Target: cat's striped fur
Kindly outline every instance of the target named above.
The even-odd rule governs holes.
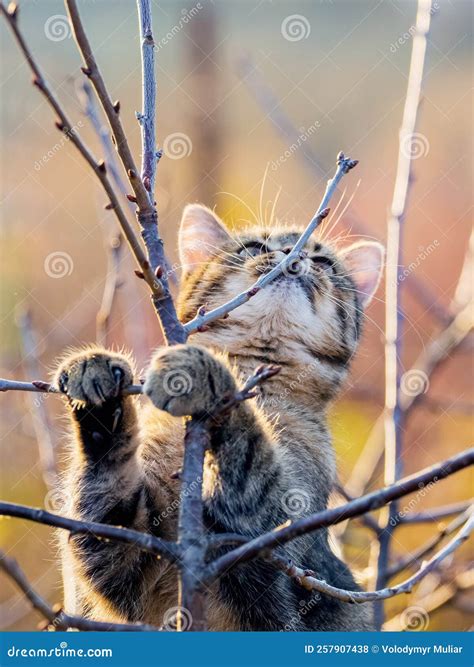
[[[244,305],[190,338],[188,345],[160,349],[154,356],[147,374],[145,390],[151,401],[146,407],[119,390],[133,379],[129,360],[112,352],[92,348],[69,355],[59,366],[56,381],[69,398],[74,435],[65,486],[68,513],[79,518],[132,527],[175,539],[180,484],[173,474],[181,465],[183,432],[182,415],[199,415],[212,408],[215,401],[263,362],[281,365],[281,373],[265,383],[259,401],[247,402],[233,410],[221,428],[212,432],[212,446],[206,457],[204,477],[205,519],[209,532],[229,532],[255,536],[287,521],[325,508],[335,479],[335,462],[325,415],[329,403],[341,386],[360,337],[363,307],[377,286],[383,257],[379,244],[360,244],[340,253],[316,237],[306,247],[306,257]],[[74,536],[62,545],[67,584],[66,606],[75,603],[75,611],[99,619],[142,621],[161,625],[167,611],[178,603],[175,568],[130,546],[100,541],[90,535]],[[331,598],[308,593],[264,561],[255,561],[230,570],[209,592],[209,623],[212,630],[359,630],[372,628],[370,605],[348,605]],[[179,302],[182,320],[189,320],[203,303],[210,309],[252,285],[256,278],[283,258],[298,236],[298,231],[274,228],[270,234],[256,228],[234,241],[209,209],[195,205],[186,208],[179,237],[184,276]],[[297,565],[313,568],[317,576],[338,587],[358,590],[350,571],[332,552],[325,529],[290,542],[284,549]]]

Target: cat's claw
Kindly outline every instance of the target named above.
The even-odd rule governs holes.
[[[99,349],[93,349],[73,353],[61,364],[56,374],[56,385],[60,391],[66,395],[72,403],[79,406],[90,405],[100,405],[111,399],[119,396],[123,388],[132,384],[133,373],[128,361],[124,356]]]

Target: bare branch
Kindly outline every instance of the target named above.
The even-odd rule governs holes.
[[[258,279],[250,289],[237,295],[226,303],[210,311],[206,312],[201,309],[194,319],[185,324],[184,328],[188,335],[200,329],[216,319],[222,317],[247,301],[283,272],[292,270],[301,258],[303,249],[311,235],[321,222],[329,214],[328,204],[343,176],[357,165],[359,161],[346,158],[341,151],[337,157],[337,168],[333,178],[329,180],[321,203],[317,211],[289,254],[276,266]]]
[[[399,388],[398,403],[405,422],[415,407],[419,405],[426,400],[429,385],[432,379],[441,369],[452,353],[457,350],[472,330],[472,306],[468,305],[461,310],[452,320],[451,324],[427,344],[412,366],[406,373],[406,377],[418,379],[419,385],[418,390],[410,392]],[[373,426],[360,456],[346,485],[350,493],[357,496],[364,492],[366,485],[371,478],[381,457],[384,443],[384,417],[382,413]]]
[[[96,161],[92,154],[79,135],[67,117],[65,112],[44,78],[25,41],[18,25],[18,14],[16,5],[12,2],[7,9],[0,2],[0,11],[7,21],[20,48],[27,61],[34,76],[33,83],[40,91],[58,116],[57,126],[78,150],[94,172],[101,183],[108,197],[110,207],[114,212],[121,228],[140,269],[141,274],[152,292],[152,298],[156,301],[162,292],[161,286],[154,273],[138,239],[135,234],[120,204],[108,177],[104,161]]]
[[[474,498],[468,501],[464,501],[430,509],[412,514],[408,514],[400,518],[400,523],[405,524],[429,522],[436,522],[441,519],[463,512],[474,502]]]
[[[7,516],[19,518],[67,530],[74,534],[91,534],[98,539],[113,540],[129,544],[147,552],[163,557],[172,562],[176,561],[179,556],[179,547],[173,543],[154,536],[130,529],[111,525],[77,520],[64,517],[45,510],[8,502],[0,501],[0,516]]]
[[[85,31],[75,0],[64,0],[76,42],[84,62],[83,72],[91,82],[103,109],[112,131],[116,148],[134,193],[129,198],[137,204],[137,219],[141,228],[141,234],[148,253],[148,269],[153,276],[154,291],[152,293],[152,299],[160,320],[167,343],[184,343],[187,335],[177,317],[173,300],[170,294],[166,271],[166,261],[162,242],[158,230],[158,217],[153,194],[145,185],[151,186],[151,182],[144,182],[138,173],[120,118],[120,103],[112,102]],[[143,84],[148,105],[155,94],[154,74],[149,67],[149,55],[147,55],[147,67],[143,72]],[[153,124],[153,137],[155,119],[149,116],[147,122],[147,150],[150,137],[149,127]],[[151,32],[151,14],[147,14],[148,22]]]
[[[470,515],[462,528],[454,538],[430,560],[422,565],[418,571],[409,578],[394,586],[370,592],[345,590],[333,586],[322,580],[317,579],[311,570],[305,570],[296,566],[283,558],[273,554],[267,557],[268,560],[295,580],[307,590],[314,590],[344,602],[357,604],[384,600],[398,595],[411,593],[414,586],[437,567],[440,563],[462,545],[468,538],[474,528],[474,517],[471,510]]]
[[[152,16],[150,0],[137,0],[141,46],[142,70],[142,112],[137,114],[137,118],[141,126],[142,146],[141,178],[149,197],[152,206],[154,201],[155,182],[157,163],[162,154],[157,152],[155,132],[156,98],[155,64],[154,59],[154,50],[155,46],[152,29]]]
[[[402,354],[402,333],[403,317],[399,306],[401,289],[403,284],[398,278],[398,267],[402,264],[401,235],[407,204],[412,168],[412,149],[420,99],[428,32],[430,27],[431,9],[431,0],[418,0],[418,7],[404,110],[400,132],[398,158],[393,197],[388,225],[387,240],[385,314],[385,334],[386,338],[385,351],[385,385],[386,389],[384,422],[385,440],[385,484],[393,484],[402,475],[402,445],[404,413],[399,402],[401,380],[400,361]],[[386,569],[388,565],[392,526],[390,520],[398,511],[394,502],[382,518],[384,530],[380,535],[380,550],[378,564],[377,588],[384,587],[386,580]],[[382,624],[383,609],[379,607],[377,611],[379,625]]]
[[[230,396],[223,397],[212,412],[201,420],[194,418],[187,422],[185,435],[183,468],[180,476],[182,481],[178,527],[178,542],[181,548],[182,559],[179,564],[179,597],[178,630],[202,631],[206,629],[206,600],[202,584],[202,574],[205,570],[205,565],[209,544],[203,521],[203,507],[202,490],[204,461],[205,453],[210,444],[210,427],[218,424],[220,419],[238,404],[255,396],[254,388],[279,372],[280,368],[275,366],[260,366],[248,379],[242,388]],[[186,610],[191,614],[192,624],[185,624],[182,611]]]
[[[474,505],[470,505],[466,511],[460,514],[452,521],[449,524],[442,527],[437,534],[432,537],[415,551],[406,555],[387,568],[387,579],[391,578],[406,569],[417,564],[429,554],[442,542],[444,538],[450,535],[458,529],[472,514]]]
[[[208,566],[207,570],[206,581],[212,581],[230,568],[238,564],[252,559],[274,547],[280,546],[291,540],[320,528],[325,528],[384,506],[388,503],[423,488],[426,484],[444,479],[462,469],[466,468],[474,463],[474,447],[409,477],[403,479],[390,486],[381,489],[360,497],[344,505],[335,508],[327,509],[264,534],[225,554]]]
[[[39,381],[27,382],[17,381],[0,378],[0,392],[11,391],[18,391],[42,393],[50,393],[62,395],[60,391],[50,383],[38,380]],[[143,390],[142,385],[132,385],[123,389],[123,393],[126,395],[134,395],[141,394]]]
[[[61,605],[54,605],[52,608],[43,597],[32,587],[23,571],[15,560],[7,556],[4,552],[0,550],[0,567],[8,577],[10,577],[24,594],[34,608],[41,613],[46,620],[46,629],[52,626],[57,630],[64,631],[70,629],[75,629],[83,631],[118,631],[122,632],[159,631],[160,629],[154,626],[143,624],[110,623],[91,620],[76,616],[70,615],[62,609]]]
[[[216,410],[213,416],[209,416],[209,419],[217,419],[222,412],[226,411],[238,403],[254,396],[251,390],[259,384],[279,371],[279,367],[273,366],[265,366],[258,368],[254,374],[249,378],[243,388],[234,395],[223,398],[222,402]],[[57,387],[50,383],[45,381],[39,380],[31,382],[25,382],[0,378],[0,392],[11,391],[21,391],[25,392],[62,394]],[[142,385],[131,385],[123,389],[124,395],[138,395],[143,393],[143,389]]]
[[[108,247],[108,261],[107,272],[101,304],[96,317],[96,339],[98,344],[105,347],[108,343],[108,337],[110,321],[114,305],[116,301],[117,291],[120,284],[120,264],[122,244],[122,235],[116,234],[109,240]]]
[[[31,397],[30,405],[34,431],[37,441],[43,479],[48,489],[54,488],[58,478],[55,445],[52,434],[54,430],[47,413],[45,403]],[[38,358],[38,343],[36,333],[33,326],[32,316],[29,310],[18,311],[16,318],[22,343],[23,357],[22,361],[26,374],[33,377],[39,375],[40,368]]]
[[[427,616],[440,609],[450,603],[456,604],[458,595],[468,590],[474,586],[474,570],[469,570],[466,572],[460,573],[448,582],[444,583],[437,582],[435,590],[418,598],[414,602],[415,606],[415,610],[422,610]],[[402,613],[388,620],[383,627],[383,631],[403,631],[411,628],[409,615],[404,610]],[[472,610],[465,610],[469,612]]]
[[[76,87],[76,93],[83,110],[100,142],[104,152],[106,165],[117,192],[121,194],[127,202],[130,213],[135,218],[135,207],[130,201],[126,200],[127,188],[121,172],[117,153],[114,148],[109,129],[103,124],[92,88],[88,80],[82,80]],[[135,357],[142,362],[147,357],[149,350],[146,333],[144,329],[145,314],[142,302],[136,299],[136,292],[135,277],[132,277],[131,259],[129,255],[124,257],[121,252],[120,262],[121,268],[125,267],[126,274],[121,283],[120,295],[128,309],[133,309],[134,317],[126,317],[124,324],[128,345],[133,349]],[[109,261],[113,260],[110,255],[114,254],[113,245],[118,242],[122,247],[122,234],[118,232],[108,239],[109,249]],[[113,281],[108,272],[106,283]],[[104,288],[104,298],[107,287]]]

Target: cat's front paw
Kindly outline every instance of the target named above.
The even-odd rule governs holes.
[[[153,358],[145,380],[144,391],[156,407],[175,416],[203,416],[210,413],[219,401],[227,393],[235,390],[236,386],[234,379],[230,371],[223,363],[204,348],[187,345],[179,345],[168,348],[160,349]]]
[[[127,359],[122,355],[97,348],[73,353],[60,364],[55,375],[55,384],[61,392],[67,395],[73,405],[78,407],[89,406],[98,406],[113,398],[117,398],[122,392],[124,388],[132,384],[133,378],[133,372]]]

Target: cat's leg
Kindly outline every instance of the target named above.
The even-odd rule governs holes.
[[[75,442],[65,481],[64,492],[68,513],[75,518],[150,531],[150,511],[155,505],[156,498],[146,482],[138,451],[139,443],[137,414],[134,398],[123,394],[123,389],[132,383],[132,372],[129,362],[124,356],[97,349],[91,349],[70,355],[60,366],[56,374],[56,384],[68,398]],[[132,546],[98,539],[91,534],[72,535],[63,558],[72,560],[83,582],[91,593],[90,599],[119,616],[131,620],[138,620],[143,612],[147,573],[156,559]]]
[[[204,492],[217,513],[231,515],[233,519],[232,531],[246,532],[270,526],[270,522],[280,520],[274,502],[268,517],[262,509],[282,481],[282,469],[273,429],[250,401],[245,401],[236,406],[214,425],[211,424],[211,463],[206,466]],[[158,408],[176,416],[189,415],[198,418],[206,418],[224,396],[237,390],[237,381],[232,370],[223,357],[216,356],[204,348],[190,345],[181,345],[162,349],[154,356],[144,386],[144,391]],[[219,479],[213,479],[213,470]]]
[[[210,450],[206,457],[203,488],[206,526],[210,532],[219,533],[227,532],[255,536],[276,527],[288,518],[282,500],[291,482],[285,462],[285,450],[278,447],[277,437],[272,428],[252,401],[246,401],[232,408],[211,431]],[[198,346],[182,345],[160,350],[153,359],[143,388],[156,407],[176,416],[190,415],[196,418],[206,418],[224,395],[237,389],[238,380],[225,360]],[[242,630],[275,630],[289,626],[296,630],[304,630],[304,621],[293,612],[306,593],[296,589],[290,579],[262,560],[238,566],[219,580],[219,594],[222,601],[230,606],[240,620]],[[299,548],[294,542],[286,552],[295,556],[294,549]]]

